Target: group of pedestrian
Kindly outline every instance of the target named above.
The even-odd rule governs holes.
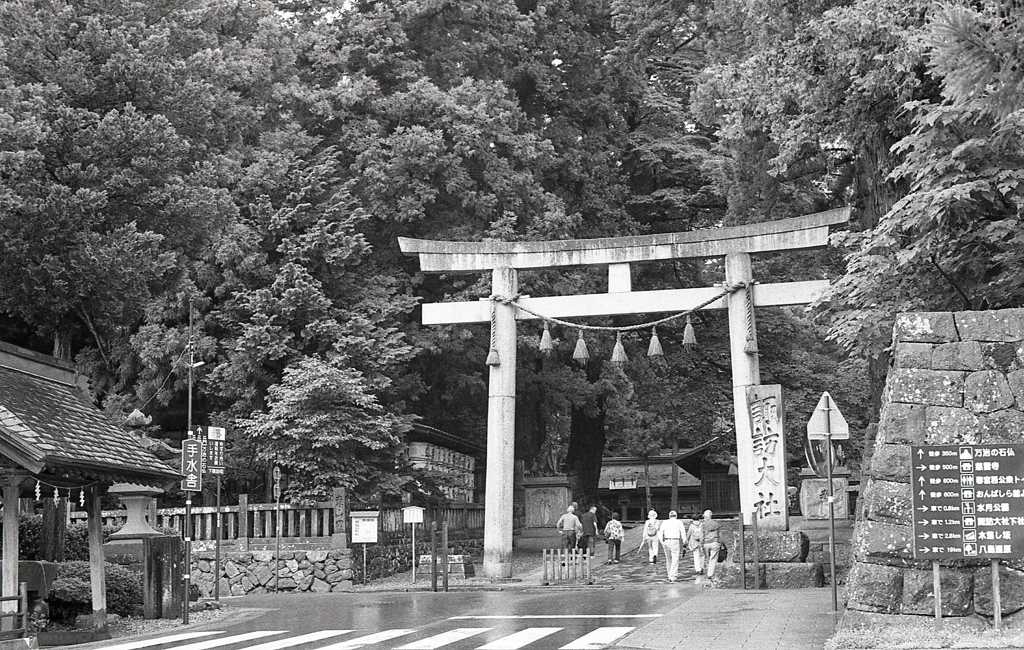
[[[577,506],[574,502],[559,519],[555,526],[561,536],[562,548],[569,549],[584,549],[593,557],[598,535],[597,505],[592,506],[577,517],[576,513]],[[605,526],[603,534],[608,545],[608,563],[619,563],[621,555],[621,543],[624,537],[624,530],[619,519],[619,514],[615,511]]]
[[[660,550],[663,554],[669,582],[676,581],[678,574],[678,563],[685,550],[689,549],[693,557],[694,567],[697,582],[702,582],[705,575],[709,579],[713,577],[718,561],[721,546],[720,531],[720,524],[712,518],[713,512],[707,509],[700,519],[680,520],[676,511],[671,511],[666,521],[659,520],[656,511],[651,510],[644,524],[642,546],[647,545],[649,563],[656,563]]]

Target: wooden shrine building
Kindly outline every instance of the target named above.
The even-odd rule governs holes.
[[[19,584],[19,498],[71,498],[84,504],[88,513],[88,533],[94,627],[98,632],[106,629],[106,603],[100,498],[113,483],[129,483],[168,488],[182,476],[137,443],[133,436],[110,421],[93,403],[86,378],[76,372],[73,364],[0,342],[0,472],[3,511],[2,596],[17,596]],[[17,603],[4,601],[5,608],[14,609]]]

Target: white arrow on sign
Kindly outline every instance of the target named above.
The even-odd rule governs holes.
[[[822,395],[813,413],[807,424],[808,439],[824,439],[830,435],[833,440],[849,439],[849,428],[845,419],[826,390]]]

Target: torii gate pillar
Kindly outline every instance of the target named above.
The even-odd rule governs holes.
[[[486,505],[485,511],[483,575],[492,579],[511,578],[512,572],[514,450],[517,344],[516,309],[512,304],[493,303],[492,333],[494,348],[498,354],[498,363],[489,366],[489,387],[487,429],[487,447],[485,493]],[[500,267],[492,270],[492,296],[516,296],[518,283],[516,269]]]
[[[756,350],[756,324],[754,320],[752,305],[752,290],[749,285],[730,294],[727,299],[735,423],[737,444],[737,466],[745,468],[754,467],[754,459],[749,406],[746,387],[760,384],[759,356]],[[744,253],[732,253],[725,256],[725,275],[727,284],[747,283],[753,279],[750,254]],[[749,472],[741,472],[739,477],[740,483],[741,512],[745,523],[749,523],[749,516],[754,509],[753,492],[745,483],[753,483]]]

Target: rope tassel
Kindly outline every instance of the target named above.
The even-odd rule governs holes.
[[[615,345],[613,349],[611,360],[612,363],[620,365],[625,364],[628,360],[622,341],[622,333],[618,331]]]
[[[583,331],[580,330],[579,335],[572,358],[583,365],[591,358],[583,335]]]
[[[664,351],[656,331],[656,326],[652,326],[652,333],[647,355],[649,357],[660,357],[664,356]]]
[[[548,354],[554,350],[554,343],[550,332],[548,323],[545,321],[542,335],[540,340],[539,349],[542,353]]]
[[[683,341],[683,345],[689,348],[695,346],[697,342],[696,340],[694,328],[691,321],[691,317],[687,316],[686,323],[684,330]]]

